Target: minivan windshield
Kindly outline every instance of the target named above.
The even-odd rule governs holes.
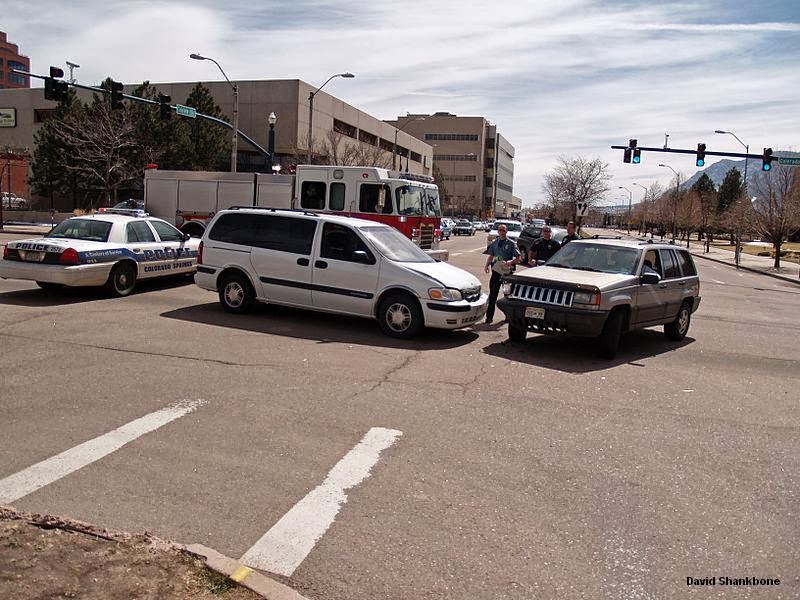
[[[413,243],[396,229],[389,227],[365,227],[359,229],[364,235],[375,247],[380,253],[390,260],[398,262],[407,262],[422,263],[435,262],[435,260]]]
[[[583,243],[573,243],[568,244],[559,250],[545,265],[551,266],[581,270],[617,274],[634,274],[639,254],[638,249],[597,244]]]

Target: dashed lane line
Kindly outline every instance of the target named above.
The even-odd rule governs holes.
[[[239,561],[249,566],[289,577],[305,559],[332,524],[348,498],[346,491],[360,484],[371,474],[372,467],[378,462],[381,453],[392,445],[403,433],[397,430],[382,428],[371,428],[359,443],[342,458],[331,470],[323,482],[299,501],[243,555]]]
[[[109,432],[72,448],[0,480],[0,504],[9,504],[94,462],[110,454],[145,434],[152,432],[169,423],[192,412],[207,402],[203,400],[187,400],[148,414]]]

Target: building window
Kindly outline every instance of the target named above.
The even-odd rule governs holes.
[[[34,109],[34,123],[43,123],[52,118],[56,116],[56,109]]]
[[[333,124],[333,129],[337,132],[357,140],[357,128],[340,120],[334,119]]]
[[[434,161],[464,161],[477,162],[477,155],[473,154],[457,155],[444,154],[440,155],[434,155]]]
[[[424,140],[458,141],[478,141],[479,137],[477,134],[470,134],[450,133],[446,134],[438,133],[425,133]]]
[[[497,183],[497,187],[502,190],[509,192],[512,192],[513,190],[512,186],[510,186],[499,181]]]
[[[26,76],[15,73],[8,73],[8,82],[13,84],[20,85],[26,85],[27,81]]]
[[[485,179],[485,187],[490,188],[494,187],[493,186],[493,179],[488,177],[486,178]]]
[[[413,151],[410,151],[410,159],[416,162],[420,163],[422,158],[421,155]]]
[[[487,149],[494,149],[495,147],[495,138],[488,138],[486,142],[486,145]]]
[[[373,146],[378,146],[378,137],[370,133],[363,130],[358,131],[358,137],[359,141],[369,144]]]
[[[391,141],[380,138],[379,143],[379,147],[383,150],[389,152],[393,152],[394,148],[394,144]]]
[[[446,175],[441,178],[446,181],[463,182],[476,182],[476,176],[472,175]]]
[[[498,165],[498,168],[503,171],[512,176],[513,178],[513,169],[510,169],[502,165]]]

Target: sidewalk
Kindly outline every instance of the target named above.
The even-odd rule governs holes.
[[[800,278],[798,274],[800,267],[797,263],[781,260],[781,268],[779,272],[773,268],[774,259],[770,257],[756,256],[742,252],[740,256],[740,269],[765,275],[800,285]],[[705,242],[692,240],[690,244],[689,251],[693,256],[735,267],[733,246],[730,250],[710,246],[709,252],[704,252]],[[685,241],[676,240],[676,246],[686,247]],[[618,234],[627,237],[627,232],[620,230],[614,230]],[[652,239],[657,242],[661,241],[658,235]],[[636,239],[644,239],[632,234],[630,237]],[[663,241],[668,242],[666,236]]]
[[[30,224],[12,224],[4,223],[0,233],[25,235],[34,236],[40,236],[49,232],[53,227],[49,224],[32,223]]]

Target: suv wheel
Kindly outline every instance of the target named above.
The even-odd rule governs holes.
[[[598,339],[598,353],[601,358],[613,359],[616,355],[622,333],[623,317],[621,312],[618,310],[611,313],[608,318]]]
[[[405,339],[413,337],[421,330],[424,324],[422,312],[416,300],[405,294],[389,295],[380,303],[378,311],[378,318],[381,328],[386,335],[397,338]]]
[[[509,322],[508,329],[508,337],[510,341],[517,342],[524,342],[526,338],[527,334],[527,329],[518,327],[513,324]]]
[[[251,308],[255,299],[255,295],[249,281],[244,275],[236,273],[225,276],[219,284],[218,289],[220,302],[225,310],[232,313],[247,313]]]
[[[689,329],[691,318],[691,311],[688,303],[685,302],[681,307],[677,315],[676,319],[672,322],[664,325],[664,332],[667,338],[672,341],[680,341],[684,339]]]

